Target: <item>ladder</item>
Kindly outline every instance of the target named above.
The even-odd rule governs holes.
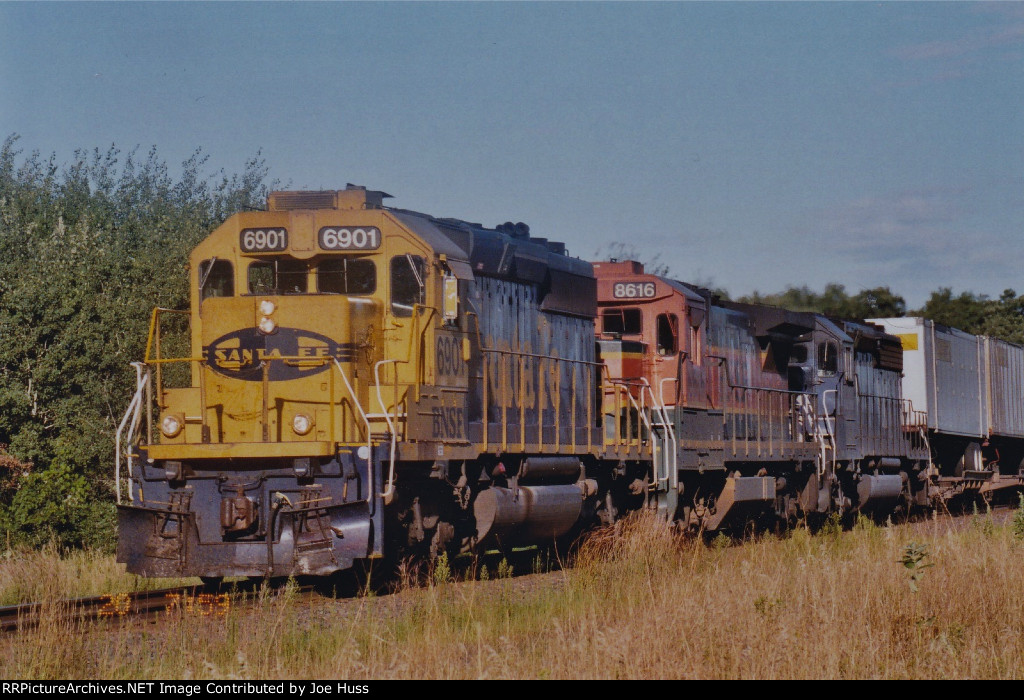
[[[827,471],[826,466],[831,462],[833,474],[835,472],[836,452],[835,435],[828,415],[819,416],[814,407],[814,402],[809,400],[801,400],[800,404],[803,412],[805,425],[809,427],[811,436],[817,445],[819,454],[817,468],[819,478],[823,477]]]
[[[631,391],[624,392],[651,436],[652,464],[652,480],[648,488],[648,503],[657,509],[659,517],[669,522],[674,518],[678,505],[678,495],[677,441],[674,428],[665,406],[654,392],[652,387],[646,378],[640,378],[634,387],[638,389],[639,398],[634,398]]]

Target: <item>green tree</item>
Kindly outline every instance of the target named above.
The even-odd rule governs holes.
[[[14,457],[36,465],[11,502],[0,502],[0,517],[12,533],[26,539],[47,521],[50,534],[63,544],[111,541],[110,517],[100,518],[96,507],[111,515],[113,436],[134,387],[134,373],[129,363],[143,357],[151,307],[188,308],[186,267],[189,251],[232,212],[260,206],[266,195],[265,166],[258,156],[247,162],[241,175],[203,174],[207,160],[198,150],[182,164],[176,179],[153,149],[142,158],[134,151],[124,154],[115,148],[77,151],[69,164],[16,150],[17,137],[11,136],[0,147],[0,337],[0,439]],[[51,500],[74,512],[66,517],[44,505]],[[91,531],[95,523],[104,523],[106,539]]]
[[[991,308],[991,303],[984,295],[978,296],[971,292],[963,292],[955,297],[950,287],[943,287],[936,291],[932,292],[929,298],[921,309],[915,311],[913,315],[919,315],[944,325],[954,327],[969,333],[980,333],[985,324],[986,316]]]
[[[843,285],[830,282],[819,295],[807,286],[787,287],[784,292],[773,294],[762,294],[757,292],[741,298],[741,302],[772,305],[795,311],[820,313],[837,318],[853,320],[859,319],[903,316],[906,312],[906,302],[902,297],[892,292],[889,287],[878,287],[862,291],[850,297]]]
[[[1013,289],[1006,289],[997,301],[991,302],[983,323],[982,328],[985,334],[1011,342],[1024,345],[1024,296],[1018,296]]]

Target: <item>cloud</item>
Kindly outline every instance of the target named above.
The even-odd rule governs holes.
[[[962,36],[945,40],[906,45],[893,49],[892,54],[906,61],[923,61],[927,60],[961,58],[991,48],[1006,46],[1024,42],[1024,21],[1017,20],[1008,25],[1002,22],[997,25],[970,30]],[[1015,19],[1024,18],[1024,14],[1006,14]]]
[[[1018,71],[1024,52],[1024,2],[1002,3],[979,3],[969,7],[968,13],[989,22],[984,26],[953,28],[953,35],[946,39],[902,45],[891,49],[886,53],[902,62],[907,72],[894,80],[876,85],[877,89],[884,91],[966,80],[977,74],[981,66],[986,65],[1001,70],[1008,66]]]
[[[908,191],[873,197],[867,197],[837,206],[833,209],[822,213],[822,224],[826,232],[841,236],[849,243],[866,240],[871,245],[890,244],[910,238],[920,239],[917,243],[922,243],[947,230],[949,226],[963,216],[964,210],[962,199],[967,190],[950,188],[916,192]]]
[[[843,279],[858,279],[863,286],[886,285],[909,297],[920,296],[941,286],[958,285],[981,287],[1001,279],[1013,280],[1018,273],[1014,260],[1018,259],[1018,251],[1010,250],[1014,243],[1009,243],[997,233],[978,230],[968,225],[972,212],[966,202],[971,190],[965,187],[916,191],[904,191],[847,202],[816,214],[813,234],[806,234],[818,247],[830,249],[843,270]]]

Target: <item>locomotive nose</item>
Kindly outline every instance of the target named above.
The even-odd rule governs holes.
[[[354,402],[366,406],[366,382],[353,382],[355,396],[350,396],[343,381],[337,381],[339,369],[352,384],[353,377],[369,375],[362,370],[379,354],[380,303],[368,298],[340,298],[334,295],[300,296],[255,295],[248,298],[223,299],[204,325],[205,360],[208,370],[206,391],[212,442],[274,442],[342,440],[355,430],[345,424],[352,416],[343,407]]]

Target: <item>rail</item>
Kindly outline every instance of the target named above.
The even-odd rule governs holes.
[[[818,444],[819,456],[817,464],[817,473],[819,477],[824,476],[826,472],[826,467],[830,452],[831,454],[833,473],[835,470],[837,457],[835,443],[830,433],[821,430],[821,422],[818,416],[813,394],[804,394],[802,398],[797,400],[805,426],[805,432]]]
[[[354,406],[362,419],[366,428],[367,450],[367,459],[370,459],[372,452],[372,434],[370,421],[366,413],[362,407],[354,390],[342,366],[338,360],[334,357],[333,361],[340,374]],[[333,408],[335,404],[332,393],[331,401],[332,411],[331,411],[333,419]],[[332,442],[334,437],[332,433]]]
[[[208,618],[224,618],[235,606],[262,600],[264,583],[260,578],[231,584],[229,589],[215,589],[200,585],[190,585],[151,590],[126,592],[43,602],[31,602],[0,607],[0,632],[24,631],[44,624],[60,623],[62,629],[75,629],[82,623],[171,615],[181,615]],[[309,593],[315,591],[315,585],[306,583],[293,588],[289,587],[288,592]]]
[[[815,401],[813,394],[771,388],[740,385],[730,385],[728,389],[728,399],[722,403],[724,435],[729,442],[733,454],[748,457],[762,457],[775,455],[781,452],[786,444],[796,442],[805,442],[808,434],[802,419],[809,406],[812,411]],[[809,435],[814,436],[813,425]]]
[[[201,614],[225,615],[231,604],[230,597],[226,594],[205,593],[202,586],[183,586],[173,588],[120,593],[86,597],[46,603],[34,602],[0,607],[0,631],[9,632],[35,627],[45,620],[57,619],[68,622],[92,620],[117,619],[176,610],[195,610]]]
[[[386,489],[380,494],[386,504],[390,503],[393,497],[395,482],[395,458],[397,447],[397,423],[399,415],[399,408],[397,398],[397,369],[394,385],[395,396],[393,404],[395,412],[394,422],[382,397],[379,370],[382,365],[401,362],[399,360],[391,359],[378,361],[374,366],[374,378],[378,400],[390,435],[390,446],[388,479]]]
[[[904,429],[910,440],[912,451],[926,455],[928,462],[928,473],[932,474],[934,467],[928,432],[928,413],[924,411],[914,409],[912,401],[908,399],[903,399],[903,423]]]
[[[607,367],[603,365],[604,379],[604,401],[602,405],[604,413],[613,417],[615,421],[608,424],[612,431],[611,435],[605,434],[605,442],[612,445],[640,448],[646,446],[649,436],[644,432],[645,422],[643,416],[646,409],[646,396],[642,390],[642,384],[638,378],[620,378],[612,377]]]
[[[925,412],[913,410],[910,400],[896,397],[864,393],[858,393],[858,410],[859,442],[869,454],[877,454],[904,455],[909,441],[910,450],[925,450],[925,443],[921,437],[919,428],[926,425],[927,416]]]

